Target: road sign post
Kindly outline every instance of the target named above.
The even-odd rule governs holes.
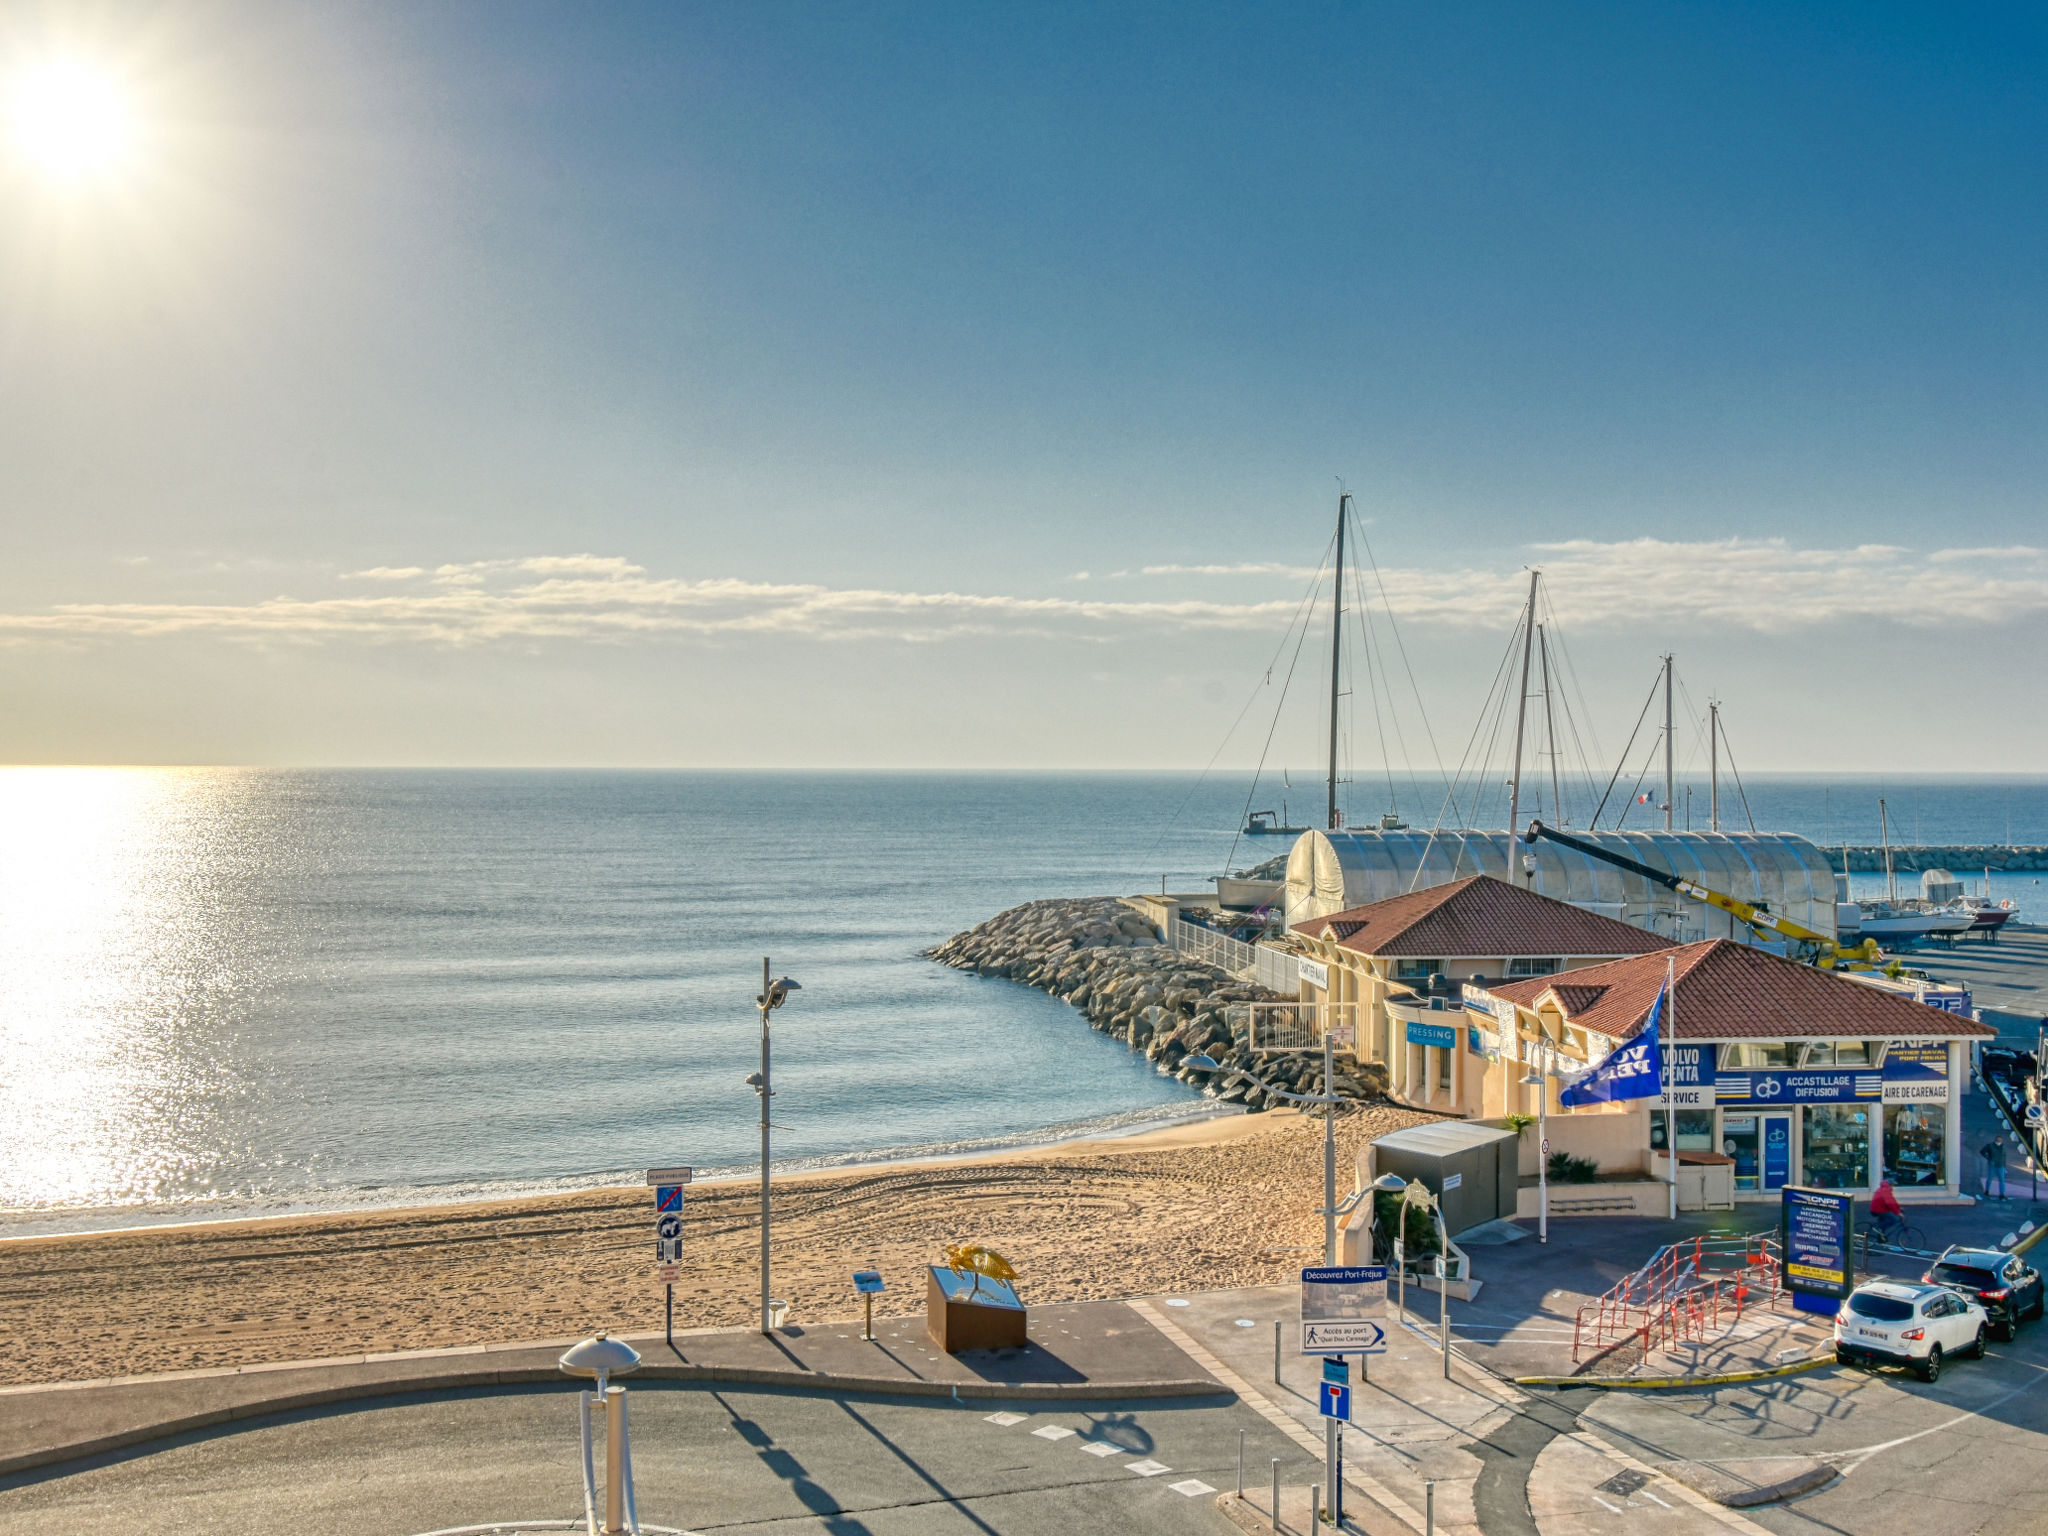
[[[678,1276],[681,1259],[684,1203],[684,1187],[693,1181],[693,1169],[688,1166],[647,1168],[644,1180],[655,1191],[657,1220],[657,1277],[665,1286],[665,1341],[673,1353],[673,1285]]]

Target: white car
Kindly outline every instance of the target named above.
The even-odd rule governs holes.
[[[1843,1362],[1867,1361],[1911,1366],[1923,1381],[1936,1381],[1945,1357],[1982,1358],[1989,1317],[1981,1305],[1950,1287],[1923,1283],[1879,1281],[1860,1285],[1844,1302],[1835,1319],[1836,1359]]]

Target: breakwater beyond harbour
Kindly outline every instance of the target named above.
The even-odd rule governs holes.
[[[1987,869],[1997,872],[2048,871],[2048,845],[1895,845],[1890,849],[1891,867],[1896,873],[1913,873],[1931,869],[1946,869],[1964,879]],[[1884,873],[1886,866],[1883,846],[1850,846],[1829,850],[1837,867],[1846,862],[1849,873]]]
[[[1204,1052],[1226,1067],[1244,1066],[1277,1087],[1305,1095],[1322,1092],[1321,1053],[1255,1053],[1250,1046],[1251,1003],[1292,1001],[1166,946],[1154,924],[1118,898],[1043,899],[1008,910],[928,951],[929,958],[959,970],[1022,982],[1065,1000],[1081,1012],[1093,1028],[1129,1044],[1166,1073],[1198,1086],[1209,1076],[1184,1066],[1185,1057]],[[1380,1064],[1339,1061],[1334,1078],[1337,1092],[1363,1101],[1384,1098],[1387,1078]],[[1217,1100],[1259,1110],[1279,1101],[1241,1079],[1215,1091]]]

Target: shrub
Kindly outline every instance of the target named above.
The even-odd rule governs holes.
[[[1598,1164],[1592,1160],[1575,1156],[1563,1151],[1551,1153],[1548,1163],[1548,1178],[1550,1182],[1576,1184],[1596,1182],[1598,1175]]]
[[[1531,1115],[1514,1113],[1504,1115],[1503,1120],[1505,1128],[1519,1135],[1520,1132],[1537,1123],[1537,1117]]]

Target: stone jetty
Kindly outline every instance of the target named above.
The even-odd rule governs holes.
[[[1986,869],[1996,872],[2048,872],[2048,847],[2037,845],[1894,845],[1890,850],[1891,868],[1898,873],[1919,872],[1935,868],[1947,869],[1960,877],[1978,876]],[[1886,867],[1886,852],[1882,846],[1848,846],[1830,851],[1838,864],[1845,860],[1851,873],[1882,873]]]
[[[1307,1095],[1322,1092],[1321,1053],[1254,1053],[1249,1049],[1250,1002],[1291,1001],[1164,945],[1158,929],[1133,907],[1114,897],[1041,900],[1010,909],[928,951],[927,957],[952,968],[1029,984],[1069,1002],[1096,1028],[1140,1050],[1163,1071],[1200,1087],[1208,1076],[1184,1065],[1185,1057],[1204,1052],[1225,1066],[1245,1066],[1276,1086]],[[1361,1101],[1385,1097],[1386,1077],[1381,1065],[1340,1061],[1335,1079],[1338,1092]],[[1241,1079],[1212,1091],[1218,1100],[1258,1109],[1270,1107],[1266,1093]]]

